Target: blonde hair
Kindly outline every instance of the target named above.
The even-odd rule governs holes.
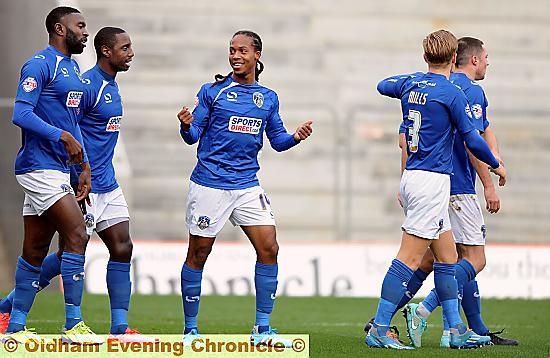
[[[446,30],[438,30],[427,35],[423,42],[424,55],[427,62],[432,65],[441,66],[448,65],[457,51],[458,46],[458,42],[455,36],[450,32]]]

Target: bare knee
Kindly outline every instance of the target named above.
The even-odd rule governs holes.
[[[277,262],[277,258],[279,249],[279,245],[275,239],[269,241],[269,243],[258,248],[257,253],[257,258],[259,262],[266,264],[273,264]]]
[[[210,253],[212,249],[212,245],[194,245],[193,247],[189,247],[186,262],[191,268],[197,269],[201,269],[203,268]]]
[[[64,242],[64,251],[84,255],[85,251],[87,245],[88,239],[84,225],[78,225],[69,231],[64,233],[63,232]]]
[[[133,249],[133,244],[129,236],[123,240],[117,241],[112,245],[111,244],[108,248],[110,255],[110,260],[120,262],[130,262],[132,257]]]

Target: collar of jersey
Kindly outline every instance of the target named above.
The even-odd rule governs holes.
[[[113,81],[114,79],[114,77],[108,74],[104,71],[101,68],[97,63],[94,67],[99,74],[107,81]]]
[[[46,48],[51,51],[55,54],[63,57],[67,59],[71,59],[71,57],[61,52],[56,48],[52,45],[50,45]]]

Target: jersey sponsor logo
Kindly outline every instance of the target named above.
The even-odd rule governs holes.
[[[472,109],[473,114],[476,119],[480,119],[481,118],[483,114],[483,110],[481,105],[479,104],[474,104],[471,109]]]
[[[229,131],[233,132],[251,134],[259,134],[262,123],[262,119],[235,116],[231,116],[229,122],[228,127]]]
[[[200,216],[197,221],[197,225],[199,228],[199,229],[203,230],[209,227],[210,223],[210,218],[207,216]]]
[[[109,119],[106,127],[106,131],[109,132],[116,132],[120,131],[120,127],[122,116],[115,116],[110,118]]]
[[[70,91],[67,96],[67,100],[66,103],[67,107],[75,107],[73,108],[79,107],[80,102],[83,94],[83,92],[79,91]]]
[[[104,99],[106,104],[112,103],[112,97],[110,93],[105,93],[104,95]]]
[[[237,102],[237,98],[238,96],[236,92],[232,91],[226,93],[227,100],[231,102]]]
[[[37,81],[32,77],[27,77],[22,83],[22,87],[25,92],[30,92],[37,88]]]
[[[467,104],[466,103],[465,112],[468,116],[470,118],[472,118],[472,114],[470,106]]]
[[[263,106],[264,102],[264,98],[262,93],[258,92],[254,92],[252,97],[253,101],[258,108],[260,108]]]
[[[422,80],[424,81],[413,81],[412,83],[417,85],[420,88],[425,88],[429,86],[430,87],[435,87],[437,84],[433,82],[429,82],[426,80]]]

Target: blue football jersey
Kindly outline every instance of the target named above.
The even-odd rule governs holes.
[[[454,142],[453,157],[453,174],[451,177],[451,194],[475,194],[476,173],[475,168],[469,159],[464,143],[458,138]],[[486,109],[489,105],[483,89],[480,85],[467,77],[464,73],[457,72],[451,74],[450,81],[461,89],[465,94],[469,103],[472,113],[474,125],[478,131],[483,132],[490,125],[486,115]]]
[[[406,170],[422,170],[448,174],[452,173],[452,148],[455,130],[462,135],[475,130],[471,118],[470,108],[463,92],[442,75],[429,72],[422,75],[401,75],[390,77],[381,81],[378,85],[378,91],[382,94],[394,98],[400,99],[403,113],[407,116],[405,123],[409,156],[406,165]]]
[[[80,121],[80,126],[91,169],[92,193],[106,193],[115,189],[119,186],[116,180],[114,167],[112,162],[121,124],[123,113],[122,101],[115,78],[104,72],[97,64],[83,74],[85,84],[84,89],[84,96],[82,102],[82,117]],[[77,173],[81,172],[78,166]]]
[[[288,134],[279,114],[279,101],[275,92],[257,83],[251,84],[241,84],[229,78],[219,83],[208,83],[203,85],[198,93],[193,114],[194,119],[189,131],[180,130],[182,137],[189,145],[199,140],[197,151],[197,164],[191,176],[193,182],[208,187],[228,190],[243,189],[260,185],[256,174],[259,169],[258,155],[263,145],[263,137],[264,131],[273,148],[278,151],[286,150],[297,144],[293,134]]]
[[[58,140],[63,130],[72,134],[78,141],[81,137],[78,120],[81,109],[80,104],[83,93],[83,84],[78,64],[70,57],[60,52],[52,45],[37,53],[23,65],[15,101],[30,105],[34,108],[33,112],[44,122],[54,129],[49,137],[43,137],[28,129],[22,128],[22,144],[15,161],[15,174],[22,174],[33,171],[48,169],[69,173],[68,156],[63,144]]]

